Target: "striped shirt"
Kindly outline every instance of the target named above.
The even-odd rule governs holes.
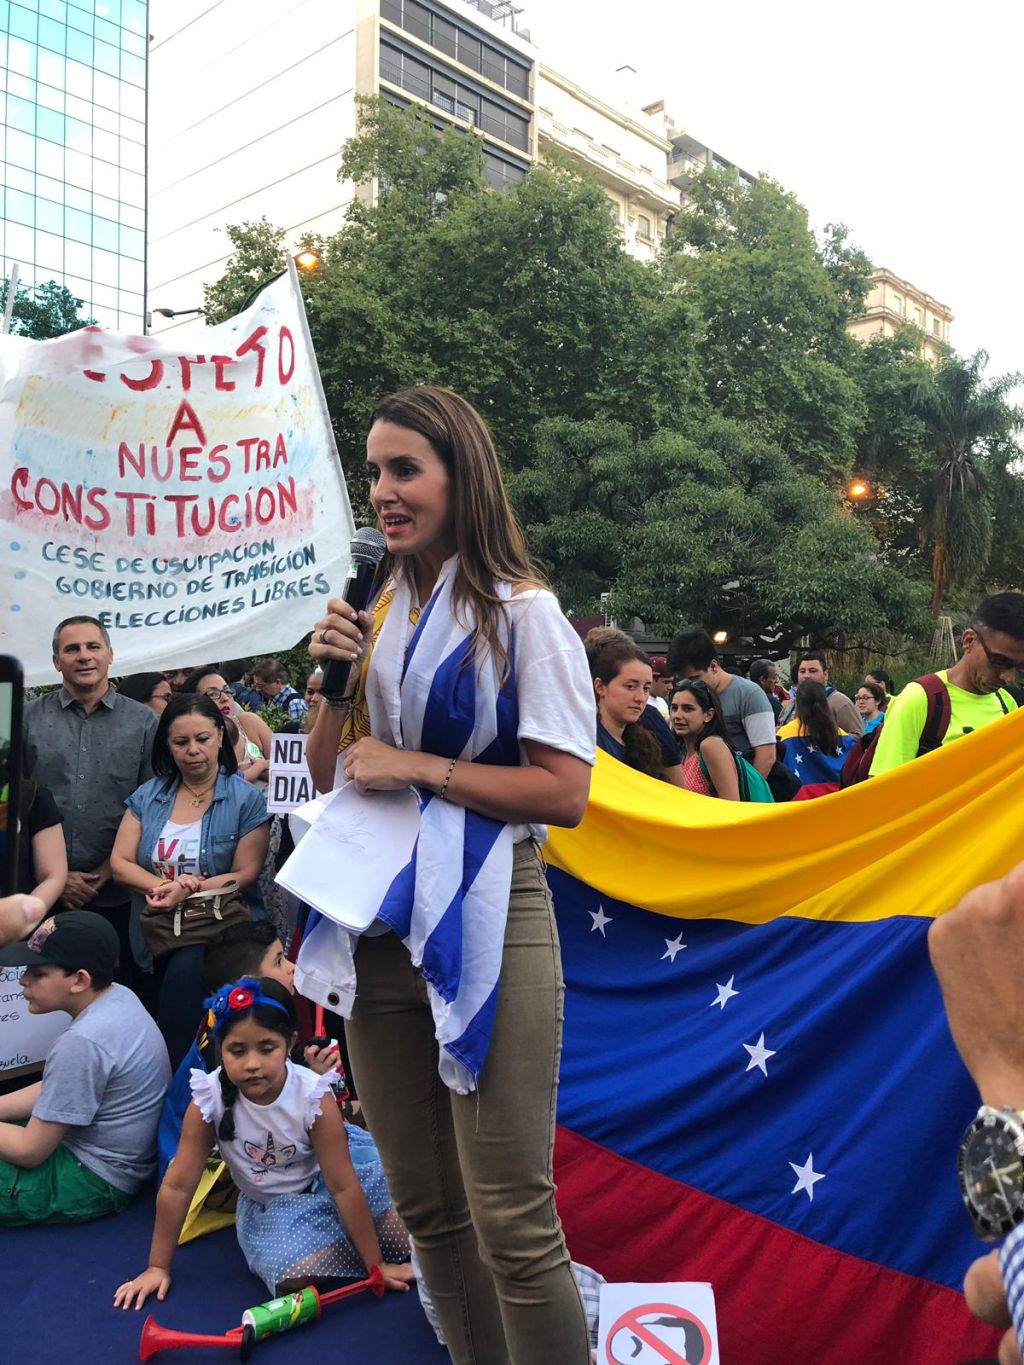
[[[1009,1307],[1018,1344],[1024,1354],[1024,1224],[1020,1224],[1011,1230],[1000,1251],[999,1258]]]

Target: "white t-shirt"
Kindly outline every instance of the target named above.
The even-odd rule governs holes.
[[[524,741],[529,739],[570,754],[594,766],[596,743],[596,702],[583,643],[563,613],[553,592],[533,589],[509,598],[513,613],[516,691],[519,717],[518,734],[522,765],[528,764]],[[532,837],[539,843],[546,841],[547,829],[542,825],[513,825],[514,842]]]
[[[321,1101],[339,1075],[332,1069],[321,1076],[288,1060],[286,1081],[278,1098],[270,1105],[254,1104],[239,1093],[233,1104],[235,1140],[219,1142],[221,1154],[239,1191],[264,1204],[277,1195],[307,1191],[320,1168],[308,1134],[321,1112]],[[224,1111],[220,1082],[221,1067],[209,1074],[197,1068],[190,1071],[192,1098],[206,1122],[218,1127]]]
[[[168,879],[199,875],[199,860],[202,818],[189,823],[178,824],[168,820],[154,846],[152,857],[152,870]]]

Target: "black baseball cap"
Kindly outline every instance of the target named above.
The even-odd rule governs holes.
[[[82,969],[95,976],[111,977],[119,964],[119,939],[114,927],[101,915],[87,910],[71,910],[46,918],[28,938],[0,950],[0,966],[28,966],[57,965],[71,972]]]

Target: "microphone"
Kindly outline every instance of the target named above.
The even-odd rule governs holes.
[[[378,566],[386,550],[385,536],[377,528],[364,527],[355,531],[350,543],[350,563],[343,600],[358,612],[366,610]],[[351,661],[332,659],[326,662],[320,696],[330,705],[336,705],[349,699],[348,693],[349,681],[353,666]]]

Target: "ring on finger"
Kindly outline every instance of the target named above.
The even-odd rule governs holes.
[[[327,643],[327,630],[326,628],[319,631],[319,642],[324,645],[328,644]]]

